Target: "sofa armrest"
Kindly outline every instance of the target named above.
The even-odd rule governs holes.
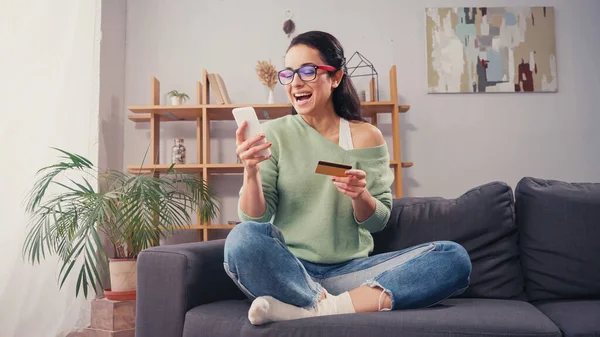
[[[190,309],[199,305],[222,300],[246,298],[236,286],[226,273],[223,268],[225,239],[212,241],[152,247],[139,253],[137,266],[136,337],[181,337],[183,330],[186,312]]]

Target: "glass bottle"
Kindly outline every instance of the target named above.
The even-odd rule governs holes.
[[[183,143],[184,143],[184,139],[182,138],[178,138],[174,139],[174,145],[172,148],[172,164],[185,164],[186,162],[186,149]]]

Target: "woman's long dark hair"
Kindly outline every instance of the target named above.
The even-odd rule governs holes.
[[[338,87],[333,90],[332,95],[333,106],[336,114],[343,118],[348,120],[365,121],[362,116],[362,112],[360,100],[352,82],[347,73],[346,60],[344,55],[344,51],[339,41],[332,35],[328,33],[320,31],[309,31],[294,37],[289,46],[288,50],[296,45],[305,45],[313,48],[319,51],[323,60],[329,65],[334,67],[339,70],[343,68],[344,74]],[[297,114],[294,107],[292,113]],[[333,71],[330,75],[334,75]]]

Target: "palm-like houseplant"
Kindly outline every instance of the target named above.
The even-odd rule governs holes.
[[[76,297],[82,289],[86,298],[90,287],[97,293],[104,288],[101,275],[110,269],[112,290],[135,294],[135,260],[142,250],[158,244],[160,239],[170,236],[177,230],[184,229],[190,224],[193,212],[197,212],[203,221],[210,219],[218,210],[218,205],[213,193],[202,179],[193,174],[178,173],[172,165],[166,174],[160,176],[153,174],[129,174],[114,170],[100,172],[87,158],[57,148],[63,154],[59,163],[38,170],[39,178],[28,195],[26,209],[30,216],[29,226],[23,249],[23,256],[33,264],[50,255],[58,255],[61,265],[59,276],[60,288],[75,269],[77,274]],[[134,273],[129,284],[116,275],[117,269],[113,263],[121,260],[133,260],[133,266],[126,267],[125,275]],[[110,259],[110,268],[101,242],[100,232],[104,234],[112,245],[116,260]],[[115,289],[116,283],[123,284],[122,289]]]

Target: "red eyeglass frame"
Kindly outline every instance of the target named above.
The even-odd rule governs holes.
[[[316,69],[320,69],[325,70],[330,72],[334,72],[338,70],[335,67],[327,65],[315,65]]]

